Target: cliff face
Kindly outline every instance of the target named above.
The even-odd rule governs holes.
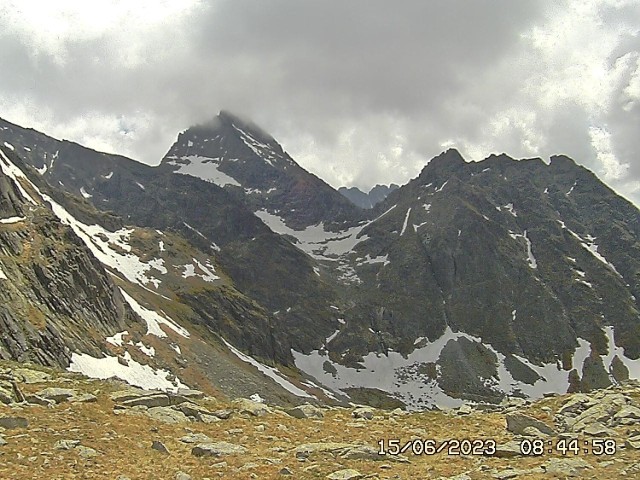
[[[65,225],[45,206],[42,198],[16,165],[10,158],[11,152],[0,151],[0,270],[0,350],[0,358],[32,361],[47,365],[68,366],[72,349],[98,354],[105,337],[125,329],[127,321],[132,321],[124,306],[122,297],[101,265],[69,226]]]

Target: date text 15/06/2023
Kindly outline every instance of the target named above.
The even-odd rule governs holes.
[[[485,455],[490,456],[496,454],[498,447],[497,442],[492,439],[413,439],[405,441],[398,439],[380,439],[378,443],[378,454],[395,456],[404,454],[423,455]],[[600,439],[596,438],[583,440],[576,438],[544,439],[537,438],[535,439],[522,439],[519,444],[520,453],[525,456],[540,456],[545,454],[610,456],[615,454],[617,450],[617,445],[614,439]]]

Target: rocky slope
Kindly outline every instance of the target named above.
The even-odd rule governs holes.
[[[0,148],[0,272],[3,332],[0,347],[1,357],[64,367],[102,378],[113,375],[140,386],[170,389],[186,385],[219,390],[238,395],[249,395],[259,391],[272,402],[287,404],[301,402],[300,398],[328,399],[323,391],[305,381],[293,367],[291,353],[274,334],[274,317],[261,306],[238,291],[213,255],[197,248],[179,234],[124,225],[118,217],[99,213],[87,202],[50,187],[36,175],[33,182],[24,172],[29,170],[9,147]],[[288,366],[293,381],[277,371],[275,365]],[[242,347],[265,365],[235,349],[232,344]]]
[[[567,157],[553,157],[548,164],[539,159],[517,161],[504,155],[469,164],[453,149],[430,161],[417,178],[395,191],[369,212],[362,212],[321,181],[301,169],[271,137],[256,126],[223,111],[213,123],[184,131],[159,167],[147,167],[125,158],[102,154],[4,123],[0,135],[34,167],[31,176],[59,185],[100,210],[109,210],[146,229],[141,236],[155,245],[161,240],[153,231],[185,236],[199,253],[184,255],[182,269],[209,264],[221,281],[202,290],[181,287],[184,279],[162,280],[155,290],[171,285],[169,299],[188,309],[190,320],[226,337],[241,349],[269,363],[299,368],[321,383],[361,401],[384,405],[406,404],[414,408],[442,405],[457,406],[465,399],[499,402],[507,395],[539,398],[547,392],[586,391],[640,376],[640,212]],[[64,207],[85,225],[83,202],[68,201]],[[173,308],[146,292],[145,305],[152,310]],[[144,262],[171,260],[152,249]]]
[[[393,193],[374,210],[378,217],[359,230],[353,249],[343,256],[355,279],[351,306],[344,314],[346,322],[327,344],[328,360],[321,351],[296,359],[308,370],[335,387],[358,383],[390,391],[405,388],[397,384],[420,382],[433,397],[441,389],[446,395],[458,398],[499,398],[506,393],[538,396],[547,391],[564,391],[568,388],[597,388],[638,373],[640,310],[640,212],[605,186],[590,172],[566,157],[553,157],[549,166],[539,159],[516,161],[504,155],[469,164],[453,149],[432,160],[417,178]],[[392,381],[384,385],[374,374],[381,362],[370,351],[396,358],[389,364]],[[412,389],[404,397],[420,395],[420,389]],[[355,367],[359,372],[344,370],[338,364]]]
[[[322,180],[300,167],[273,138],[252,122],[245,121],[227,111],[223,111],[209,123],[192,127],[179,135],[177,140],[162,160],[162,166],[180,174],[201,178],[224,188],[255,212],[262,211],[278,215],[292,228],[299,229],[322,222],[332,224],[336,222],[351,221],[359,215],[358,209]]]
[[[0,150],[0,329],[4,333],[0,339],[0,358],[39,362],[46,365],[68,366],[73,349],[96,354],[95,343],[126,328],[133,320],[131,312],[125,308],[123,298],[99,263],[80,239],[49,210],[42,203],[38,193],[4,152]]]
[[[165,166],[151,167],[120,156],[100,153],[70,142],[57,140],[0,120],[0,139],[14,149],[14,153],[35,168],[29,172],[33,179],[39,178],[113,216],[120,216],[133,225],[178,233],[207,255],[215,257],[217,263],[238,290],[261,306],[272,316],[277,312],[277,322],[273,322],[279,342],[299,348],[307,349],[318,343],[317,332],[328,335],[338,322],[329,306],[337,295],[324,276],[318,274],[313,261],[286,239],[274,233],[242,202],[216,184],[190,175],[178,175]],[[288,348],[278,350],[276,343],[268,338],[243,338],[237,335],[233,340],[243,340],[235,345],[250,353],[259,353],[264,359],[292,363]],[[83,211],[74,209],[77,202],[66,202],[65,207],[82,221]],[[207,305],[206,296],[200,296],[197,301],[200,309]],[[355,208],[337,193],[340,203],[351,209]],[[213,312],[217,309],[215,295],[209,302]],[[106,225],[101,218],[101,225],[110,228],[116,225]],[[265,331],[258,326],[255,331]]]
[[[640,398],[638,382],[585,394],[554,396],[532,403],[522,400],[505,400],[500,406],[464,405],[458,409],[416,413],[367,407],[319,408],[309,405],[286,409],[245,399],[226,400],[206,392],[183,390],[172,394],[134,389],[114,380],[99,381],[60,371],[0,361],[0,475],[4,478],[126,479],[199,480],[207,478],[267,479],[271,478],[386,479],[432,478],[444,480],[583,478],[636,478],[640,470]]]

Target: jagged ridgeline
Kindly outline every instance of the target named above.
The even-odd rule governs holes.
[[[332,390],[320,393],[383,406],[408,405],[417,409],[435,404],[456,406],[465,400],[500,402],[505,396],[541,397],[546,392],[587,391],[640,375],[640,211],[597,179],[593,173],[568,158],[514,160],[503,154],[478,162],[467,162],[453,149],[429,161],[417,178],[392,191],[386,190],[377,204],[356,206],[329,185],[300,167],[275,139],[251,122],[223,111],[214,120],[181,133],[158,167],[150,167],[120,156],[103,154],[2,121],[0,141],[9,144],[35,182],[41,182],[78,223],[103,227],[103,248],[132,248],[144,266],[138,276],[91,251],[113,273],[120,288],[133,284],[146,311],[163,314],[193,333],[192,325],[203,326],[202,343],[221,345],[216,352],[189,349],[190,360],[208,372],[207,362],[228,350],[221,340],[271,366],[280,366],[301,392],[320,384]],[[27,215],[7,209],[5,218]],[[220,389],[230,388],[209,371]],[[132,229],[126,242],[118,236]],[[78,354],[91,351],[73,345]],[[281,380],[282,372],[268,370]]]

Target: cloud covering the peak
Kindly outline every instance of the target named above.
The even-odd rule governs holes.
[[[640,206],[640,135],[640,4],[635,0],[488,1],[404,2],[399,5],[380,0],[333,1],[161,0],[82,2],[75,0],[52,2],[0,0],[0,117],[99,149],[124,154],[151,164],[158,163],[181,129],[212,119],[221,108],[249,117],[275,137],[300,164],[336,186],[355,185],[367,189],[377,183],[404,182],[418,173],[427,160],[453,145],[469,160],[479,160],[496,151],[515,157],[548,156],[562,152],[589,168],[619,192]]]

